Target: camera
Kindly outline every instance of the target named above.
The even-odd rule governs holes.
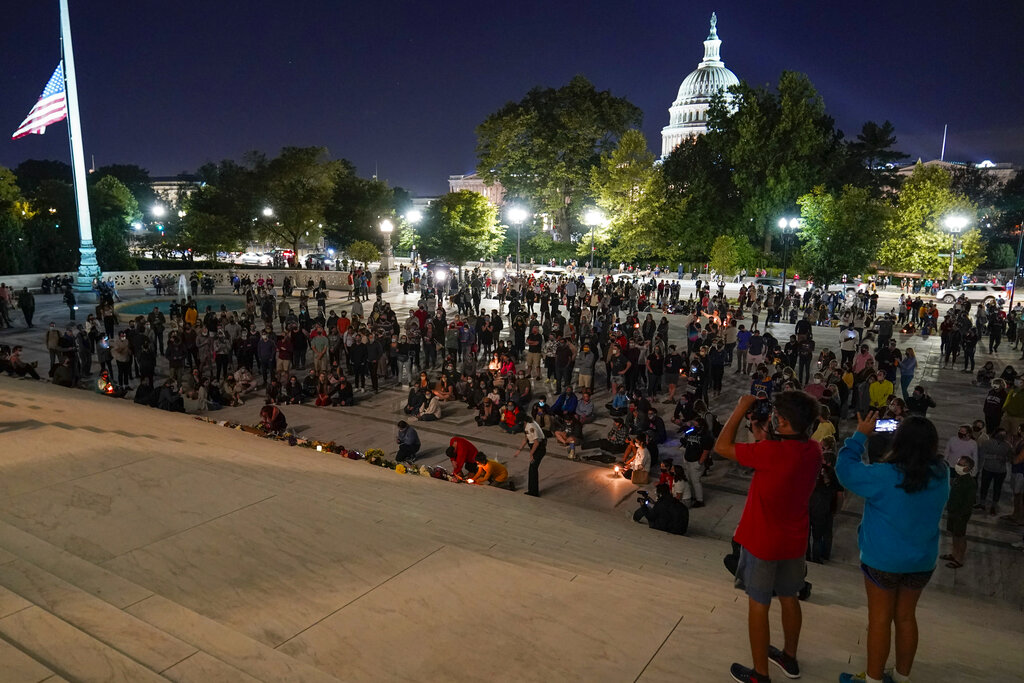
[[[751,412],[752,419],[756,421],[761,422],[769,420],[772,412],[772,406],[770,402],[767,398],[760,398]]]
[[[644,506],[650,506],[654,503],[650,499],[647,491],[640,491],[637,500],[637,502]]]

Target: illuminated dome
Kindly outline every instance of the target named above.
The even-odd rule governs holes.
[[[678,91],[677,97],[669,110],[671,123],[663,129],[662,159],[667,157],[684,139],[705,133],[707,129],[707,110],[713,96],[732,86],[739,84],[739,80],[733,72],[726,68],[720,57],[721,40],[717,36],[717,17],[713,12],[710,22],[710,33],[704,43],[704,59],[699,63],[697,68],[684,79]]]

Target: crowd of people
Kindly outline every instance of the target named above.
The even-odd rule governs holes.
[[[742,548],[736,577],[750,595],[752,667],[734,666],[736,680],[767,681],[769,661],[790,674],[796,670],[797,594],[804,581],[804,561],[830,561],[834,520],[847,490],[866,499],[860,546],[871,620],[866,673],[848,680],[881,681],[892,623],[896,624],[896,669],[884,675],[905,682],[913,660],[911,610],[937,563],[939,519],[945,509],[952,548],[942,557],[953,570],[966,562],[966,529],[971,514],[997,515],[1007,477],[1014,508],[999,521],[1024,525],[1024,377],[991,361],[975,367],[976,348],[984,337],[993,353],[1005,339],[1017,349],[1023,311],[957,301],[942,314],[934,303],[905,291],[891,311],[879,311],[877,291],[853,294],[743,285],[735,299],[726,296],[723,283],[696,281],[694,293],[684,298],[679,281],[658,278],[503,275],[474,271],[437,282],[428,273],[416,280],[420,298],[404,319],[381,296],[369,306],[368,293],[358,288],[347,311],[327,310],[326,284],[248,280],[237,283],[246,300],[244,311],[212,310],[188,296],[170,308],[121,320],[109,295],[81,322],[44,333],[54,383],[75,386],[99,364],[96,391],[165,409],[199,413],[252,400],[263,404],[267,424],[284,424],[281,405],[351,406],[386,388],[407,391],[395,443],[400,460],[417,458],[421,443],[411,421],[440,422],[457,410],[473,411],[477,425],[519,435],[530,460],[527,494],[540,495],[539,466],[551,445],[568,456],[605,460],[638,486],[653,485],[666,512],[659,523],[664,530],[686,528],[675,502],[690,510],[705,505],[704,479],[717,458],[733,459],[754,475],[736,540]],[[973,383],[988,388],[977,422],[963,426],[940,454],[938,433],[926,415],[937,403],[919,380],[915,348],[899,343],[913,333],[941,335],[941,361],[973,374]],[[465,437],[455,436],[448,447],[454,474],[474,483],[515,487],[505,465],[482,453]],[[780,651],[767,644],[767,617],[773,593],[781,599],[786,645]],[[729,384],[749,388],[724,426],[713,413],[730,373]],[[20,347],[0,353],[0,370],[38,378],[37,367],[22,360]],[[821,327],[838,328],[839,343],[831,349],[814,337]],[[669,315],[682,315],[687,322],[677,340],[670,331]],[[791,335],[773,333],[783,321],[793,324]],[[612,418],[611,427],[594,425],[601,412]],[[870,536],[876,526],[889,536]]]

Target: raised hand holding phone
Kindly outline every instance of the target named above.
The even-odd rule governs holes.
[[[869,435],[874,431],[878,415],[877,411],[872,410],[862,417],[859,412],[857,415],[858,421],[857,431],[865,435]]]

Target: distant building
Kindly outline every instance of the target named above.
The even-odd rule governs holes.
[[[496,182],[491,185],[487,185],[484,181],[476,172],[463,175],[450,175],[448,180],[450,192],[455,192],[463,190],[468,190],[476,192],[485,196],[494,205],[500,207],[504,204],[504,189],[500,183]]]
[[[995,163],[989,160],[985,160],[979,163],[972,164],[967,162],[935,160],[923,161],[919,159],[916,163],[903,166],[898,169],[897,174],[904,178],[910,176],[918,162],[927,167],[936,166],[943,168],[951,172],[956,169],[972,166],[994,176],[998,185],[1003,185],[1016,175],[1020,168],[1010,163]]]
[[[679,88],[676,99],[669,108],[670,122],[662,131],[662,159],[667,158],[676,147],[684,140],[707,132],[707,111],[714,95],[725,92],[728,88],[739,84],[739,80],[735,74],[725,66],[720,57],[721,42],[717,33],[717,17],[713,12],[710,22],[710,32],[704,43],[704,57],[695,70],[686,76]]]
[[[178,176],[157,177],[151,178],[150,186],[158,197],[165,201],[172,203],[176,202],[179,198],[188,196],[197,189],[205,185],[195,176],[180,175]]]

